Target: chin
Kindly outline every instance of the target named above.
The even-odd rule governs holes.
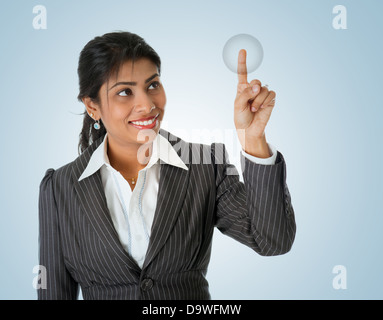
[[[136,135],[133,136],[132,139],[139,144],[145,144],[153,141],[156,137],[159,132],[160,126],[150,129],[143,129],[137,130]]]

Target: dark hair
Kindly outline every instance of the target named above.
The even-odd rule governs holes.
[[[119,31],[105,34],[97,37],[87,43],[80,54],[78,67],[79,89],[78,100],[82,102],[82,98],[89,97],[96,103],[100,103],[99,91],[102,85],[107,81],[113,73],[118,72],[120,67],[125,61],[130,60],[134,63],[135,60],[142,58],[147,58],[153,62],[157,67],[160,76],[161,70],[161,62],[160,58],[153,48],[148,45],[143,38],[134,33]],[[101,128],[97,130],[93,128],[94,121],[85,110],[82,129],[80,134],[78,148],[80,154],[95,141],[106,135],[106,130],[100,119]]]

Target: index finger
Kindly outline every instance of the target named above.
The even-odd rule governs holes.
[[[241,49],[239,52],[238,57],[238,68],[237,66],[238,82],[240,84],[247,84],[247,75],[246,56],[246,51],[245,49]]]

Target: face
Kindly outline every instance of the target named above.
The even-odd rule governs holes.
[[[155,137],[160,128],[160,123],[163,119],[166,101],[166,97],[164,89],[160,79],[156,65],[148,59],[144,58],[135,61],[132,70],[132,62],[128,61],[123,64],[117,75],[112,76],[107,82],[102,85],[99,92],[100,101],[99,105],[91,103],[92,112],[87,106],[88,113],[93,113],[95,119],[101,119],[107,131],[109,140],[113,140],[120,145],[135,144],[142,144]],[[142,138],[146,136],[146,141]]]

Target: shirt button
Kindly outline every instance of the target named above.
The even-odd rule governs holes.
[[[141,283],[141,288],[143,291],[147,291],[151,289],[152,288],[154,283],[152,279],[148,278],[144,279],[143,279]]]

